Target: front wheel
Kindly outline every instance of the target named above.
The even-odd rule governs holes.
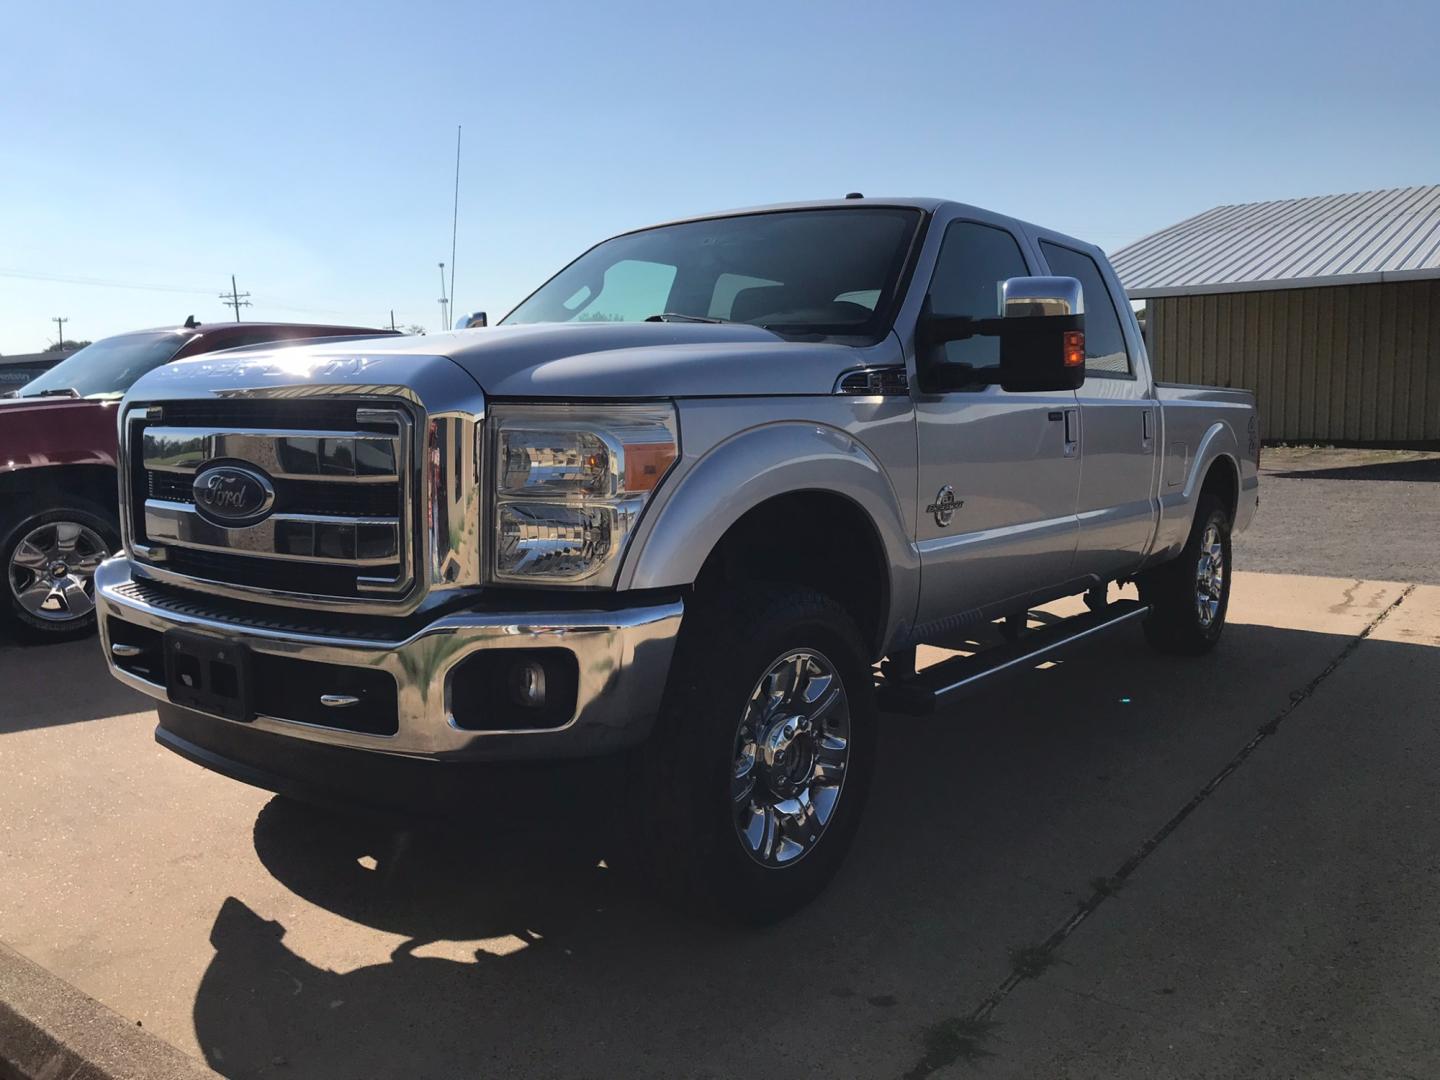
[[[92,633],[95,626],[94,570],[119,547],[118,531],[113,520],[102,508],[75,500],[71,505],[23,515],[0,524],[0,562],[6,577],[0,599],[23,635],[34,641],[62,641]]]
[[[1153,607],[1143,626],[1150,644],[1162,652],[1196,656],[1212,649],[1221,637],[1227,612],[1231,577],[1231,524],[1228,512],[1219,498],[1207,494],[1200,496],[1190,536],[1179,558],[1146,574],[1140,581],[1141,599]]]
[[[870,667],[860,635],[848,613],[831,599],[811,590],[776,585],[755,587],[727,600],[699,604],[688,614],[654,737],[642,753],[631,816],[637,859],[669,900],[731,920],[762,924],[784,917],[815,898],[839,868],[856,832],[874,768],[877,724]]]

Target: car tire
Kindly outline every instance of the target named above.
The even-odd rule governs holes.
[[[28,508],[0,523],[0,608],[23,639],[33,642],[58,642],[86,636],[95,630],[94,570],[104,558],[119,550],[118,522],[102,506],[71,497],[61,506]]]
[[[1143,576],[1139,582],[1141,599],[1152,606],[1143,626],[1148,642],[1159,651],[1179,655],[1201,655],[1215,647],[1224,629],[1231,583],[1231,518],[1222,501],[1212,494],[1200,495],[1191,533],[1179,557]]]
[[[626,816],[635,864],[672,904],[726,921],[759,924],[777,921],[804,906],[822,890],[840,867],[857,830],[875,766],[877,721],[871,665],[855,622],[837,602],[816,591],[779,584],[746,588],[733,595],[697,602],[687,612],[654,734],[640,752]]]

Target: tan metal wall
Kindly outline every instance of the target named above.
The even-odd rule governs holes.
[[[1167,381],[1214,384],[1255,390],[1265,440],[1412,445],[1440,441],[1440,281],[1432,280],[1147,299],[1146,336],[1159,379]]]

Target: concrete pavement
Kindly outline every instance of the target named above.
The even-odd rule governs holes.
[[[760,933],[727,932],[676,917],[615,881],[581,831],[559,824],[500,834],[478,821],[453,832],[403,833],[307,811],[198,769],[154,746],[145,701],[110,683],[92,643],[0,652],[0,938],[77,987],[228,1076],[881,1076],[928,1075],[1101,1076],[1225,1075],[1434,1074],[1440,1055],[1422,1032],[1440,974],[1435,955],[1437,789],[1426,780],[1440,707],[1440,590],[1353,580],[1239,574],[1222,647],[1198,662],[1156,657],[1135,631],[923,721],[889,718],[879,779],[855,852],[828,894],[801,917]],[[1282,722],[1157,842],[1157,837],[1278,716]],[[1058,942],[1054,936],[1087,906],[1091,913]],[[1144,850],[1122,885],[1110,880]]]
[[[1171,1076],[1428,1077],[1440,1070],[1435,1021],[1440,1000],[1440,932],[1433,917],[1440,904],[1440,785],[1433,766],[1440,751],[1440,589],[1419,586],[1388,610],[1365,638],[1321,672],[1233,773],[1225,776],[1080,927],[1053,950],[1043,976],[1020,982],[994,1006],[966,1014],[983,1050],[994,1055],[993,1077]],[[967,1066],[955,1063],[937,1075],[966,1076]]]

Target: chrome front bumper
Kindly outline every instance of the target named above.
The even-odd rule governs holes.
[[[102,563],[94,577],[101,641],[112,676],[159,701],[169,701],[165,685],[118,668],[112,647],[111,618],[157,632],[181,628],[241,642],[251,651],[290,659],[389,672],[397,683],[398,726],[394,735],[377,735],[260,715],[245,723],[214,717],[214,723],[262,731],[328,745],[424,759],[493,761],[595,755],[642,741],[648,734],[658,710],[684,606],[679,600],[614,611],[520,612],[466,612],[442,616],[402,640],[389,641],[325,634],[269,620],[250,620],[208,609],[204,595],[163,592],[133,575],[130,562],[123,555]],[[579,672],[576,706],[567,723],[537,730],[475,730],[458,726],[451,710],[450,676],[456,666],[479,650],[554,648],[573,653]]]

